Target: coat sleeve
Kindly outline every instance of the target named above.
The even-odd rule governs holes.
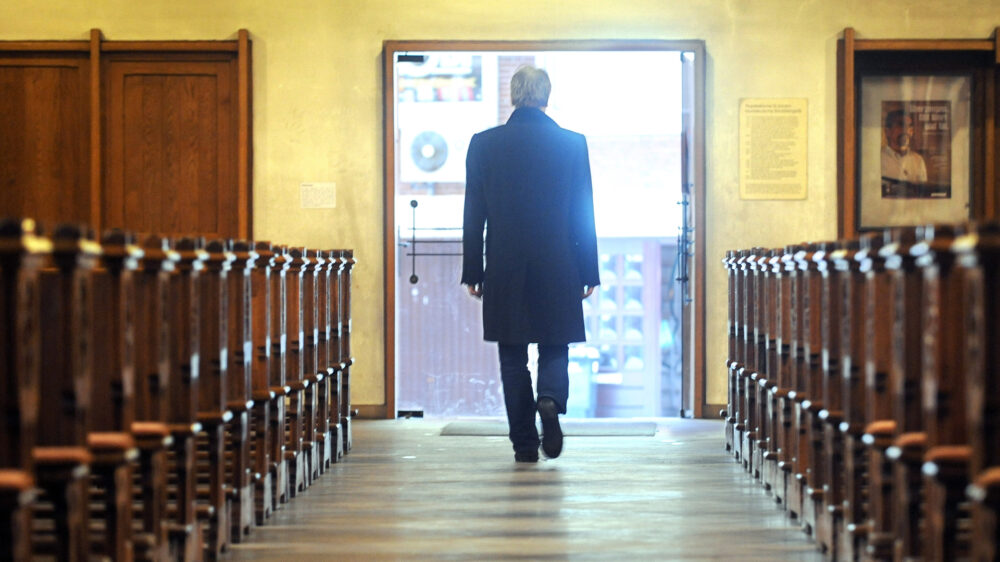
[[[596,286],[600,284],[595,219],[594,215],[593,192],[588,148],[586,138],[581,135],[579,162],[575,171],[573,211],[571,222],[574,230],[573,237],[577,263],[583,285]]]
[[[476,135],[470,142],[466,160],[466,180],[464,206],[463,231],[463,264],[461,284],[471,285],[483,282],[484,275],[483,246],[486,219],[486,205],[483,190],[483,180],[480,144]]]

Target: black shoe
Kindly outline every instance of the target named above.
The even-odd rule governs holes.
[[[563,442],[563,436],[558,418],[558,408],[551,398],[544,397],[538,400],[537,409],[541,418],[542,428],[542,450],[547,457],[553,459],[558,457],[561,453]]]
[[[539,456],[537,452],[516,452],[515,455],[515,462],[522,463],[537,463],[539,459]]]

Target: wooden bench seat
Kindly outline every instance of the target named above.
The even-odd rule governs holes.
[[[995,395],[1000,299],[994,295],[1000,283],[1000,224],[986,223],[899,228],[864,234],[857,240],[790,245],[781,250],[730,250],[723,261],[730,286],[727,363],[730,384],[724,435],[725,447],[813,538],[829,560],[991,560],[997,557],[1000,534],[996,520],[1000,502],[1000,432],[993,420],[1000,401]]]
[[[70,225],[56,226],[50,238],[41,237],[31,220],[2,220],[0,226],[0,335],[8,352],[0,363],[0,430],[0,560],[30,560],[41,556],[67,560],[211,560],[223,558],[231,543],[238,542],[342,458],[350,448],[350,272],[355,262],[348,250],[319,251],[239,241],[174,238],[109,230],[98,243],[88,229]]]
[[[39,406],[40,347],[39,270],[51,251],[51,241],[39,236],[34,221],[27,219],[0,219],[0,336],[2,359],[0,363],[0,402],[4,415],[0,416],[0,560],[29,560],[31,551],[31,525],[32,507],[37,496],[33,452],[37,430]]]
[[[92,296],[91,270],[95,267],[101,249],[88,231],[76,226],[63,224],[52,232],[52,251],[39,273],[40,332],[41,336],[40,372],[44,374],[44,385],[39,394],[39,409],[38,430],[33,450],[36,483],[42,492],[36,505],[33,527],[33,551],[53,554],[61,559],[85,560],[90,552],[89,517],[89,478],[92,455],[87,445],[92,377]],[[61,351],[52,354],[49,349]]]

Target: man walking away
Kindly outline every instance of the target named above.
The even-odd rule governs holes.
[[[542,451],[551,459],[560,455],[563,441],[558,415],[565,412],[568,395],[568,343],[585,341],[582,299],[590,296],[599,282],[597,249],[588,147],[583,135],[561,128],[545,114],[551,87],[546,71],[525,65],[511,79],[511,97],[515,110],[506,124],[475,134],[468,148],[463,238],[463,270],[461,282],[472,296],[482,299],[484,340],[497,342],[510,436],[517,462],[538,462],[539,437],[535,423],[536,410],[542,420]],[[527,365],[529,342],[538,345],[537,401]]]

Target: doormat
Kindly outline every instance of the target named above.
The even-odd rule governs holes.
[[[591,437],[614,436],[655,436],[657,428],[657,423],[625,420],[577,419],[561,419],[560,423],[564,435],[579,437],[584,436]],[[441,436],[508,436],[508,426],[506,420],[499,420],[478,420],[458,421],[450,422],[441,429]]]

